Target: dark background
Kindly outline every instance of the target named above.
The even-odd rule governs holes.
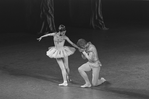
[[[40,6],[41,0],[1,0],[0,3],[1,7],[0,8],[1,15],[0,13],[0,32],[2,33],[9,32],[13,33],[14,32],[28,32],[35,33],[39,31],[41,26],[40,13]],[[102,8],[104,20],[107,27],[112,27],[114,23],[128,24],[131,22],[133,23],[144,24],[148,25],[149,17],[149,10],[148,12],[149,6],[149,1],[137,0],[102,0]],[[90,13],[90,0],[54,0],[55,4],[55,19],[56,27],[60,24],[64,24],[67,26],[83,27],[87,27],[89,23]]]

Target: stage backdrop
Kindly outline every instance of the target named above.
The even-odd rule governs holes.
[[[56,0],[55,1],[55,19],[59,19],[55,21],[57,22],[55,23],[61,23],[59,22],[66,24],[68,24],[72,26],[84,27],[99,28],[101,29],[105,27],[102,13],[102,0],[58,0],[60,1]]]
[[[40,16],[41,12],[41,4],[42,0],[0,0],[0,8],[1,6],[0,13],[1,11],[0,19],[0,23],[1,27],[0,31],[3,33],[4,32],[29,32],[36,33],[40,31],[42,25],[42,21]],[[104,21],[106,25],[106,26],[110,28],[110,24],[123,21],[133,21],[138,22],[142,21],[146,22],[147,25],[149,17],[149,11],[146,9],[149,9],[149,1],[147,0],[103,0],[101,1],[102,5],[102,12]],[[92,3],[91,5],[92,0],[54,0],[54,20],[57,30],[57,28],[59,24],[63,24],[67,26],[90,27],[90,21],[92,14]]]

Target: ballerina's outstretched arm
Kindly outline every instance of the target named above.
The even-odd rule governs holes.
[[[66,36],[65,38],[70,44],[76,48],[81,49],[75,44]]]
[[[46,34],[36,39],[40,41],[43,37],[52,36],[53,36],[57,33],[50,33]]]

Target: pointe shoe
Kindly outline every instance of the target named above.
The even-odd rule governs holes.
[[[68,83],[66,82],[62,82],[64,83],[59,84],[59,86],[68,86]]]
[[[85,84],[80,87],[84,88],[88,88],[91,87],[91,84]]]

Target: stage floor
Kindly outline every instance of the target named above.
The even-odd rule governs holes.
[[[62,82],[61,72],[55,60],[56,59],[51,59],[46,56],[46,52],[50,46],[54,46],[53,45],[52,37],[48,37],[43,39],[39,42],[35,39],[39,35],[31,35],[23,33],[8,33],[1,36],[0,44],[0,99],[149,99],[149,62],[149,31],[148,27],[140,26],[125,25],[117,26],[113,26],[107,31],[68,27],[67,35],[75,44],[79,38],[84,38],[93,43],[97,47],[99,54],[99,58],[103,65],[100,73],[100,77],[103,77],[108,81],[101,85],[101,86],[89,88],[79,88],[84,82],[77,70],[78,67],[86,61],[81,58],[79,51],[76,51],[73,55],[69,57],[69,63],[71,72],[70,76],[73,81],[69,83],[68,87],[59,87],[58,84]],[[91,80],[91,73],[88,73],[90,78]],[[66,45],[71,46],[67,42]]]

